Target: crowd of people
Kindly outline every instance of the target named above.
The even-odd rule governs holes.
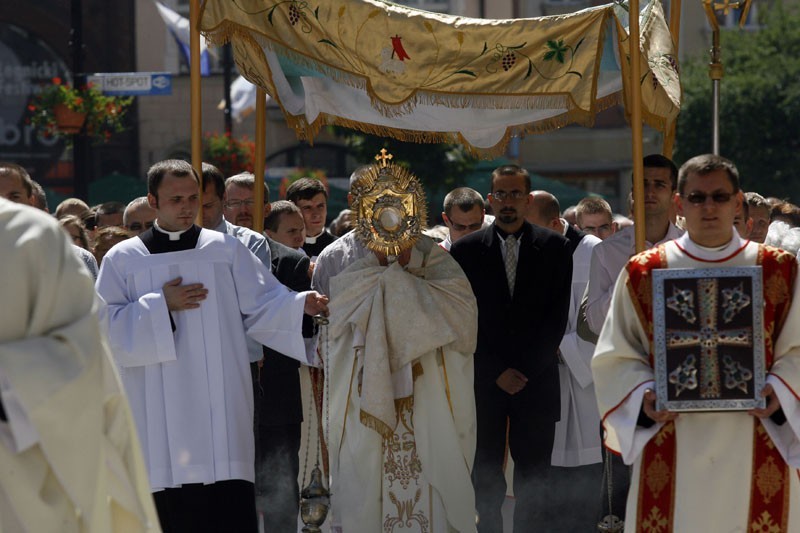
[[[68,250],[72,264],[60,284],[91,276],[97,296],[73,322],[93,320],[95,344],[80,346],[108,361],[104,387],[130,403],[120,413],[132,430],[124,440],[128,485],[138,487],[122,512],[84,518],[62,465],[51,466],[68,504],[49,507],[54,516],[88,530],[161,528],[165,531],[298,531],[302,435],[312,423],[327,453],[322,465],[332,477],[331,531],[391,533],[399,523],[412,530],[503,532],[506,495],[513,493],[513,531],[632,531],[743,530],[751,525],[783,532],[800,526],[800,478],[790,473],[798,467],[800,349],[795,256],[800,248],[800,206],[741,190],[736,165],[716,155],[697,156],[679,168],[661,154],[644,157],[645,252],[636,254],[631,197],[624,214],[614,213],[606,200],[590,195],[564,210],[551,192],[532,190],[529,172],[516,165],[502,165],[491,174],[488,195],[463,186],[446,194],[439,225],[425,230],[417,243],[395,259],[370,250],[353,232],[354,212],[344,209],[326,228],[328,191],[320,181],[303,177],[288,187],[285,200],[264,199],[264,233],[255,232],[255,175],[226,176],[205,162],[200,176],[186,161],[168,160],[152,165],[147,174],[148,195],[127,203],[109,202],[91,207],[78,198],[66,199],[49,215],[30,216],[0,199],[0,221],[13,219],[45,229],[41,245]],[[652,312],[648,281],[655,268],[711,268],[760,264],[765,282],[766,407],[745,412],[677,413],[656,409]],[[25,454],[39,446],[47,464],[53,445],[81,454],[41,427],[20,387],[28,386],[11,359],[27,355],[18,342],[34,334],[24,327],[0,339],[0,468],[32,468]],[[0,198],[50,213],[43,190],[20,165],[0,162]],[[20,506],[11,483],[0,481],[0,528],[47,518]],[[321,392],[310,400],[301,393],[300,369],[308,367]],[[329,344],[323,347],[313,315],[330,315]],[[351,176],[351,193],[364,183],[369,167],[358,168]],[[47,273],[17,263],[35,287]],[[55,326],[34,335],[44,339],[62,339]],[[62,227],[64,244],[53,244],[52,226]],[[2,237],[22,242],[5,221]],[[64,369],[65,384],[81,372]]]

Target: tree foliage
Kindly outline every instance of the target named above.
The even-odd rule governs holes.
[[[761,13],[758,31],[721,30],[722,61],[725,71],[720,90],[720,153],[735,163],[739,169],[744,190],[756,191],[765,196],[789,197],[800,201],[800,176],[794,175],[800,167],[800,12],[776,2],[769,10]],[[682,162],[697,154],[711,152],[712,121],[711,81],[708,75],[708,53],[684,62],[682,77],[684,89],[684,99],[678,121],[675,156],[676,162]]]
[[[412,172],[419,178],[429,197],[448,191],[463,184],[463,177],[474,169],[477,161],[463,146],[444,143],[422,144],[402,141],[366,134],[345,128],[338,127],[334,129],[336,135],[343,138],[352,155],[359,161],[370,163],[374,162],[374,157],[384,147],[393,157],[392,162],[400,165]]]

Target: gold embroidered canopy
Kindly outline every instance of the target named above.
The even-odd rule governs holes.
[[[323,125],[337,124],[380,135],[420,142],[460,142],[473,150],[489,154],[501,151],[512,134],[545,131],[573,123],[591,125],[597,112],[629,98],[624,75],[628,74],[627,5],[612,4],[590,8],[570,15],[508,20],[473,19],[430,13],[375,0],[206,0],[201,8],[200,29],[213,44],[231,41],[239,73],[273,97],[300,138],[311,140]],[[641,83],[644,120],[662,132],[674,121],[679,111],[681,91],[673,45],[660,3],[654,0],[641,11]]]

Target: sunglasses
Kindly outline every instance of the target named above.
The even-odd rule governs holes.
[[[707,199],[710,197],[715,204],[724,204],[730,201],[734,194],[735,193],[717,192],[710,194],[699,192],[693,192],[683,197],[690,203],[696,205],[700,205],[705,204]]]

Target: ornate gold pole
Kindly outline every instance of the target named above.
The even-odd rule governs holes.
[[[257,87],[256,94],[256,120],[255,143],[255,154],[254,173],[255,177],[254,196],[254,230],[260,233],[263,232],[264,210],[265,191],[264,184],[266,141],[266,92],[262,89]]]
[[[191,151],[192,165],[200,177],[201,181],[199,207],[197,218],[197,224],[202,226],[202,194],[203,190],[202,181],[202,122],[201,97],[200,40],[199,25],[200,5],[199,0],[191,0],[190,5],[190,84],[191,94],[190,98],[191,114]]]
[[[752,0],[744,0],[733,2],[726,0],[715,2],[711,0],[704,0],[703,4],[707,18],[712,29],[712,36],[711,61],[709,65],[709,76],[712,81],[712,152],[719,156],[720,150],[719,132],[720,128],[719,114],[720,104],[720,90],[721,80],[724,75],[724,69],[721,60],[720,27],[717,18],[717,11],[721,11],[724,15],[728,14],[730,9],[741,9],[739,23],[740,29],[745,24]]]
[[[630,76],[629,85],[631,89],[631,119],[632,141],[634,215],[635,243],[637,252],[643,251],[645,247],[644,196],[643,177],[643,127],[641,107],[641,88],[640,81],[641,77],[639,23],[639,0],[630,0],[629,5]]]

